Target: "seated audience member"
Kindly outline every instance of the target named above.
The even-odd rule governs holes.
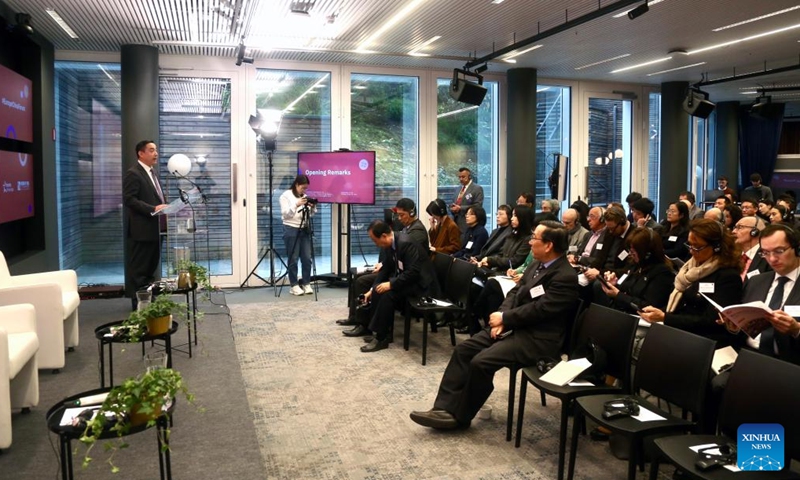
[[[793,225],[789,222],[787,220],[788,213],[786,208],[781,205],[774,205],[770,210],[768,214],[770,224],[783,224],[793,229]]]
[[[662,242],[664,247],[665,255],[670,258],[676,258],[685,261],[689,259],[689,251],[685,244],[688,240],[689,224],[689,211],[688,206],[683,202],[679,201],[670,204],[666,212],[666,222],[663,226],[662,231]]]
[[[633,202],[631,209],[631,214],[629,218],[633,217],[633,225],[653,229],[658,227],[658,225],[654,218],[652,218],[652,214],[655,207],[654,203],[648,197],[643,197]]]
[[[480,289],[476,299],[473,303],[472,312],[472,320],[468,332],[472,336],[481,329],[481,319],[488,327],[489,315],[494,312],[499,308],[509,291],[505,292],[497,277],[490,277],[485,283],[484,288]],[[524,262],[518,267],[514,269],[508,269],[505,275],[509,277],[514,283],[518,284],[527,268],[533,261],[532,252],[529,252]],[[467,333],[460,330],[460,333]]]
[[[704,213],[704,218],[707,219],[713,220],[723,225],[724,225],[724,211],[715,207],[713,207]]]
[[[725,225],[728,229],[732,230],[738,221],[743,217],[742,212],[740,207],[734,204],[730,204],[725,207],[723,211],[724,215],[724,221]]]
[[[671,263],[665,256],[660,237],[653,231],[639,226],[629,234],[626,242],[632,262],[631,267],[618,278],[614,272],[608,272],[605,276],[608,285],[594,281],[595,289],[594,301],[598,303],[626,312],[635,314],[644,307],[649,306],[662,309],[666,307],[675,276],[673,272]]]
[[[426,209],[430,217],[430,227],[428,231],[431,252],[437,252],[450,255],[459,250],[461,243],[461,233],[455,222],[451,219],[447,213],[447,207],[444,200],[438,198],[430,202]]]
[[[577,275],[566,260],[567,230],[559,223],[546,221],[537,226],[529,242],[535,262],[529,266],[519,283],[506,298],[498,311],[491,314],[488,328],[456,346],[442,378],[433,410],[410,413],[411,420],[423,426],[440,429],[466,428],[493,391],[493,379],[495,371],[514,364],[526,366],[535,365],[538,360],[545,357],[555,358],[559,356],[565,340],[568,322],[573,318],[577,304]]]
[[[553,199],[544,199],[541,203],[541,213],[551,213],[557,217],[558,212],[560,208],[558,200]]]
[[[785,220],[788,224],[790,224],[793,228],[797,229],[800,224],[796,218],[795,213],[797,205],[794,197],[786,193],[780,195],[776,201],[776,205],[781,205],[785,207],[787,212]]]
[[[740,207],[742,211],[742,215],[745,217],[751,216],[755,216],[757,211],[758,202],[750,198],[744,198],[741,203]]]
[[[762,218],[764,221],[769,223],[769,215],[770,211],[774,206],[774,201],[770,200],[763,199],[758,201],[756,215]]]
[[[717,197],[716,198],[713,206],[721,210],[724,210],[726,206],[731,204],[731,203],[730,199],[726,196],[725,195],[721,195]]]
[[[700,294],[702,293],[722,307],[740,303],[742,290],[742,283],[740,275],[741,252],[734,242],[733,235],[718,222],[707,219],[691,221],[688,242],[691,257],[681,268],[676,276],[666,309],[661,309],[651,306],[644,307],[639,316],[652,323],[661,322],[667,325],[713,339],[721,347],[731,344],[732,338],[726,329],[715,322],[718,317],[717,310]]]
[[[467,228],[465,232],[463,232],[461,242],[461,248],[452,255],[457,258],[464,258],[468,259],[478,255],[488,240],[488,233],[485,228],[486,220],[486,212],[482,207],[475,205],[469,207],[465,216]]]
[[[719,176],[717,181],[718,185],[718,189],[721,191],[723,195],[735,195],[735,191],[728,186],[728,180],[726,176]]]
[[[589,210],[588,221],[590,229],[590,234],[578,248],[576,255],[567,255],[571,264],[578,265],[589,268],[601,268],[605,262],[607,254],[611,247],[612,241],[610,237],[606,243],[605,214],[605,209],[601,207],[594,207]]]
[[[393,232],[388,224],[380,220],[374,220],[368,228],[369,237],[383,252],[385,263],[378,273],[371,290],[365,294],[370,305],[371,318],[368,329],[374,333],[371,342],[361,347],[361,351],[366,353],[378,351],[387,348],[391,340],[389,336],[394,320],[394,310],[403,309],[408,299],[426,296],[437,296],[440,291],[433,265],[428,253],[421,250],[417,243],[413,241],[403,232]]]
[[[609,209],[613,207],[617,207],[618,208],[624,212],[626,210],[625,209],[622,203],[618,202],[611,202],[607,205],[607,209]]]
[[[579,214],[579,224],[589,231],[588,216],[590,208],[588,204],[579,198],[570,205],[570,208],[575,209]]]
[[[642,194],[636,192],[632,192],[628,194],[625,200],[628,206],[628,212],[629,212],[627,217],[628,221],[632,223],[636,223],[633,214],[633,203],[643,198]]]
[[[747,279],[771,269],[767,261],[760,255],[759,238],[766,225],[764,221],[758,217],[753,216],[751,217],[744,217],[739,220],[734,227],[733,231],[735,238],[735,242],[742,252],[742,265],[740,273],[743,282]]]
[[[569,243],[568,250],[570,254],[575,254],[578,250],[578,248],[584,241],[589,234],[588,229],[582,227],[579,221],[579,215],[578,211],[570,207],[569,209],[565,210],[562,216],[562,222],[567,229],[569,237]]]
[[[627,221],[624,210],[618,207],[612,206],[604,214],[606,231],[605,242],[611,242],[611,246],[607,252],[606,260],[600,268],[593,268],[587,269],[584,273],[587,279],[591,281],[595,279],[598,275],[607,271],[612,271],[618,273],[627,268],[629,263],[628,254],[624,247],[627,236],[634,228],[633,224]]]
[[[516,205],[526,206],[532,209],[535,203],[535,194],[528,192],[524,192],[519,195],[516,201]]]
[[[509,268],[515,268],[522,264],[526,257],[529,250],[527,243],[532,229],[532,211],[528,207],[522,206],[516,206],[513,210],[511,223],[512,231],[510,235],[506,240],[499,254],[485,257],[475,262],[479,267],[492,270],[496,274],[502,274]],[[482,270],[483,274],[490,273]]]
[[[506,239],[511,233],[510,223],[512,214],[512,209],[507,205],[502,205],[498,207],[496,215],[497,226],[492,232],[481,250],[475,257],[478,259],[497,254],[501,251],[503,245]]]
[[[690,223],[693,219],[703,218],[705,212],[696,205],[696,197],[692,192],[688,191],[684,191],[679,194],[679,200],[684,201],[689,209],[689,219]]]
[[[774,201],[771,189],[767,186],[762,184],[762,178],[759,173],[752,173],[750,177],[751,186],[746,187],[743,192],[743,196],[749,196],[758,200],[758,201],[765,200]]]
[[[414,201],[408,198],[401,198],[392,209],[397,220],[403,226],[402,231],[407,234],[410,239],[418,244],[421,250],[427,252],[429,248],[427,231],[422,223],[417,217],[416,206]],[[357,297],[369,291],[382,265],[383,259],[379,257],[379,261],[371,272],[359,275],[356,268],[351,269],[352,278],[348,290],[348,299],[349,311],[348,318],[337,320],[336,324],[344,326],[355,326],[359,324],[356,318]]]

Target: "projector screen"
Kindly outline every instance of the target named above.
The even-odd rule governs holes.
[[[318,199],[320,203],[331,203],[371,205],[375,203],[375,151],[338,151],[336,152],[298,152],[298,173],[309,176],[310,184],[306,194],[310,197]]]
[[[32,100],[32,81],[0,65],[0,136],[26,142],[33,142],[33,123]]]
[[[34,216],[33,167],[33,157],[29,154],[4,151],[0,151],[0,206],[0,224]]]

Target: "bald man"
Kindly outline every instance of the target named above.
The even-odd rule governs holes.
[[[579,214],[577,210],[570,207],[569,209],[565,210],[562,216],[562,222],[567,229],[569,240],[568,249],[569,253],[577,252],[579,247],[590,233],[587,229],[582,226],[579,221]]]

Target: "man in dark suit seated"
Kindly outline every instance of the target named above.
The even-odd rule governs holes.
[[[403,232],[393,232],[388,224],[379,219],[371,223],[368,229],[371,240],[383,250],[384,264],[378,273],[371,290],[364,295],[371,304],[371,319],[369,328],[374,334],[370,343],[360,348],[362,352],[373,352],[387,348],[390,341],[389,334],[394,321],[394,310],[402,308],[409,298],[413,299],[425,296],[438,296],[439,288],[432,262],[427,252],[421,250],[418,244]]]
[[[508,295],[498,311],[489,315],[489,327],[457,346],[444,373],[433,409],[425,412],[411,412],[411,419],[420,425],[441,429],[451,429],[467,426],[493,391],[493,379],[495,371],[516,363],[526,366],[533,365],[542,357],[558,358],[565,339],[567,323],[574,315],[578,297],[578,276],[565,257],[568,246],[568,233],[564,226],[556,222],[544,221],[536,227],[529,243],[535,262],[528,267],[518,285]]]
[[[759,217],[753,216],[739,218],[733,229],[736,244],[742,249],[742,265],[741,276],[743,282],[752,277],[761,273],[771,270],[767,260],[760,255],[760,247],[759,242],[760,236],[766,225],[764,221]]]

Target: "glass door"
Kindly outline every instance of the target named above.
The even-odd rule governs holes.
[[[587,202],[591,205],[606,205],[611,202],[620,202],[624,204],[624,200],[631,191],[632,171],[632,148],[633,102],[615,95],[596,96],[590,93],[588,97],[588,110],[587,114],[588,124],[588,161],[586,186]]]

